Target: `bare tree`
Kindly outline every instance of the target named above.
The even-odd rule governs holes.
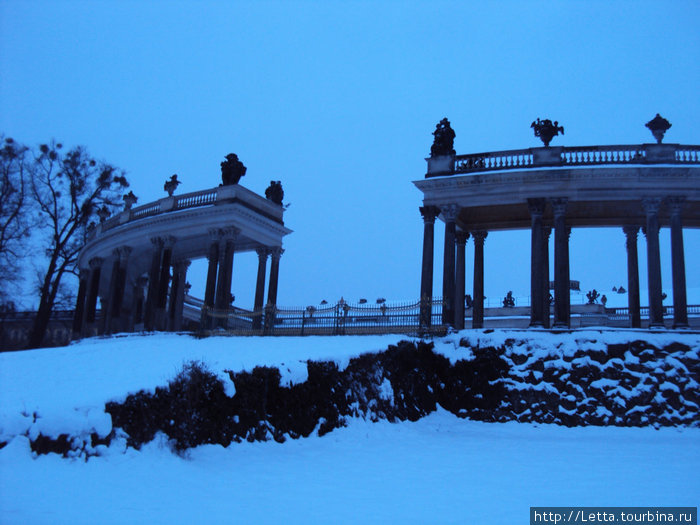
[[[18,290],[18,284],[21,279],[20,262],[25,253],[25,240],[29,235],[31,224],[27,211],[26,170],[27,148],[16,143],[12,138],[0,136],[0,309],[14,309],[14,295]]]
[[[62,280],[66,274],[77,274],[77,257],[86,240],[89,225],[97,216],[97,211],[104,207],[113,212],[121,202],[122,194],[128,183],[122,171],[108,164],[94,160],[83,147],[77,147],[63,154],[61,144],[41,145],[30,167],[30,195],[37,207],[39,216],[46,235],[46,269],[41,280],[39,290],[40,300],[36,318],[29,339],[29,347],[39,347],[45,335],[50,316],[62,288]]]

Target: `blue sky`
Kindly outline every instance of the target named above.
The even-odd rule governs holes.
[[[424,176],[435,123],[448,116],[456,132],[455,149],[460,153],[539,146],[529,126],[536,117],[558,120],[567,131],[554,145],[629,144],[653,141],[644,124],[659,112],[673,123],[666,142],[699,144],[700,3],[696,2],[167,2],[49,2],[0,0],[0,131],[30,145],[55,139],[69,145],[85,144],[93,155],[123,168],[141,204],[163,197],[162,182],[175,172],[183,182],[180,193],[219,185],[219,164],[227,153],[235,152],[249,169],[241,184],[262,193],[271,180],[282,180],[289,208],[285,222],[295,232],[287,238],[280,271],[279,304],[300,306],[338,298],[408,300],[419,297],[422,238],[421,195],[411,182]],[[571,239],[572,276],[586,289],[627,285],[623,233],[618,230],[574,230]],[[497,300],[509,290],[527,296],[529,287],[529,232],[492,233],[486,241],[486,296]],[[252,306],[256,257],[244,254],[235,258],[233,291],[240,306]],[[692,263],[700,254],[700,231],[685,233],[688,286],[700,288],[700,276]],[[194,264],[189,279],[197,293],[204,285],[203,264]],[[441,262],[442,226],[436,228],[436,261]],[[641,281],[645,282],[644,243],[640,235]],[[670,253],[668,232],[662,232],[662,257]],[[664,287],[670,286],[670,264],[665,263]],[[434,289],[441,290],[439,270]]]

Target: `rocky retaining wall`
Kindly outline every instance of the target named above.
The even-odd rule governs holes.
[[[347,417],[360,417],[393,421],[417,420],[440,406],[460,417],[492,422],[517,421],[568,425],[671,426],[700,426],[700,347],[674,343],[659,347],[642,340],[605,345],[590,337],[575,340],[573,335],[557,344],[548,339],[543,345],[525,336],[497,342],[482,338],[447,341],[437,341],[437,350],[432,343],[404,341],[382,352],[356,357],[342,371],[334,362],[309,362],[307,381],[282,387],[278,369],[260,367],[248,372],[229,372],[236,394],[229,398],[223,383],[199,364],[191,364],[166,387],[130,395],[124,401],[107,403],[106,410],[112,417],[113,427],[122,429],[128,436],[128,444],[137,448],[154,438],[156,432],[164,432],[178,451],[209,442],[226,446],[235,441],[274,440],[281,442],[317,433],[324,434],[344,425]]]

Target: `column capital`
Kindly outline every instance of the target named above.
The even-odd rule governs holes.
[[[671,215],[680,215],[681,211],[686,200],[686,196],[671,196],[667,198],[667,202],[671,211]]]
[[[156,236],[155,237],[151,237],[150,241],[156,249],[162,249],[164,244],[164,241],[162,237]]]
[[[623,225],[623,231],[628,241],[636,241],[638,233],[641,227],[637,225]]]
[[[241,231],[240,229],[233,226],[222,228],[219,230],[221,239],[229,241],[236,240]]]
[[[489,233],[485,230],[479,230],[471,232],[473,240],[475,245],[483,246],[485,240],[488,234]]]
[[[88,264],[89,264],[90,269],[94,269],[100,267],[103,263],[104,259],[100,257],[94,257],[90,259]]]
[[[541,216],[543,215],[546,202],[544,198],[528,198],[527,200],[529,212],[530,212],[531,216]]]
[[[568,197],[558,197],[550,199],[550,202],[552,206],[555,217],[565,215],[568,202]]]
[[[259,246],[261,247],[257,247],[255,251],[258,255],[259,259],[263,260],[267,258],[267,257],[271,252],[271,251],[268,247],[264,246]]]
[[[663,198],[657,197],[646,197],[641,200],[643,209],[647,216],[657,215],[661,206]]]
[[[173,264],[173,268],[174,267],[176,272],[184,272],[188,269],[191,264],[191,260],[179,260]]]
[[[464,246],[466,243],[470,235],[469,231],[457,230],[455,234],[455,238],[456,244],[460,246]]]
[[[123,263],[127,261],[128,258],[132,251],[131,247],[126,245],[114,249],[112,253],[119,261]]]
[[[419,208],[421,214],[425,224],[434,224],[436,218],[440,213],[440,209],[436,206],[424,206]]]
[[[279,261],[281,257],[285,250],[280,246],[281,247],[274,247],[270,249],[270,253],[273,260]]]
[[[222,237],[223,236],[223,232],[221,228],[208,228],[208,233],[210,240],[215,242],[219,241]]]
[[[167,235],[162,237],[163,238],[164,248],[169,249],[171,249],[174,245],[176,241],[176,237],[171,235]]]
[[[446,223],[449,222],[454,222],[459,214],[461,208],[457,203],[452,203],[440,206],[441,211],[444,219]]]

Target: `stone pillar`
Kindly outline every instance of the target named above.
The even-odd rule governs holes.
[[[167,330],[167,299],[170,280],[170,269],[175,238],[172,236],[167,236],[163,238],[164,246],[161,262],[159,279],[158,284],[158,291],[156,309],[156,330]]]
[[[113,259],[112,269],[109,283],[108,292],[104,302],[105,307],[103,314],[103,333],[108,334],[112,333],[113,327],[113,318],[118,316],[119,314],[116,308],[118,300],[117,298],[118,292],[118,284],[120,272],[120,259],[118,249],[114,249],[112,253]]]
[[[202,315],[200,325],[200,330],[205,330],[210,329],[213,325],[212,321],[213,317],[211,316],[215,303],[217,269],[219,257],[219,242],[221,235],[221,231],[216,228],[209,229],[210,241],[208,257],[208,268],[204,302],[202,310]]]
[[[551,201],[554,213],[555,243],[554,264],[555,295],[554,328],[568,328],[570,323],[569,313],[570,303],[570,294],[569,263],[568,250],[569,230],[566,225],[566,210],[568,198],[556,198]]]
[[[86,298],[89,285],[89,270],[81,267],[79,275],[79,286],[74,315],[72,330],[72,339],[79,339],[82,335],[84,324],[84,319]]]
[[[265,326],[268,333],[274,328],[275,323],[277,299],[279,272],[279,262],[284,250],[280,247],[271,248],[271,263],[269,281],[267,304],[265,310]]]
[[[271,263],[267,303],[276,307],[277,301],[279,270],[280,259],[285,250],[280,247],[271,248]]]
[[[254,315],[252,327],[256,329],[262,328],[262,316],[264,293],[267,258],[270,252],[268,248],[264,247],[259,247],[256,251],[258,255],[259,261],[257,274],[256,287],[253,311],[254,311]]]
[[[662,200],[661,198],[646,198],[642,200],[642,205],[646,215],[646,225],[645,232],[647,243],[648,291],[649,289],[649,328],[656,328],[664,326],[663,318],[662,289],[660,256],[659,237],[659,219],[658,214]]]
[[[542,296],[544,289],[542,281],[544,276],[543,272],[544,240],[542,221],[542,217],[545,205],[545,200],[540,198],[535,199],[528,199],[528,206],[531,217],[531,308],[531,312],[530,327],[544,327],[544,301]]]
[[[434,206],[423,206],[420,210],[424,223],[424,231],[421,276],[420,303],[420,314],[419,325],[421,332],[431,326],[432,316],[433,282],[434,256],[434,225],[436,217],[439,215],[440,209]]]
[[[484,263],[483,252],[484,242],[487,235],[486,231],[481,230],[472,232],[472,237],[474,241],[474,275],[473,294],[474,292],[472,319],[472,328],[483,328],[484,318]]]
[[[217,309],[222,311],[222,315],[230,306],[231,302],[231,290],[233,262],[235,247],[235,241],[237,236],[238,230],[231,228],[221,229],[222,237],[219,247],[218,277],[217,281],[215,305]],[[222,325],[225,325],[225,318],[221,317],[223,321]]]
[[[456,275],[455,280],[456,284],[455,289],[454,309],[455,315],[455,329],[460,330],[465,328],[465,274],[466,270],[465,265],[465,257],[466,243],[469,236],[469,232],[458,230],[456,233]]]
[[[549,253],[549,241],[552,229],[549,227],[543,227],[543,253],[542,257],[543,269],[543,280],[542,284],[543,288],[542,294],[543,308],[543,328],[550,328],[550,307],[551,303],[550,298],[550,276]]]
[[[103,263],[103,258],[95,257],[89,261],[90,273],[90,278],[89,287],[87,295],[85,318],[85,329],[86,335],[90,336],[94,335],[96,316],[96,310],[101,274],[101,267]]]
[[[172,331],[178,331],[182,329],[185,290],[187,270],[191,262],[186,260],[177,262],[173,267],[173,280],[171,288],[171,293],[169,313],[169,329]]]
[[[455,203],[441,207],[441,209],[445,225],[444,251],[443,272],[443,307],[442,318],[443,324],[447,325],[454,326],[454,317],[455,271],[455,247],[456,219],[459,213],[459,208]]]
[[[144,318],[144,329],[147,331],[153,331],[156,325],[155,321],[158,291],[159,275],[162,255],[164,243],[162,238],[158,237],[151,238],[152,247],[151,265],[149,270],[147,295]]]
[[[674,313],[673,328],[688,328],[687,303],[685,269],[684,257],[683,234],[681,215],[681,210],[686,197],[677,196],[667,199],[671,212],[670,218],[671,236],[672,274],[673,294],[673,307]]]
[[[125,331],[126,326],[125,320],[126,316],[126,312],[123,306],[126,282],[128,263],[128,259],[131,252],[132,248],[128,246],[123,246],[115,250],[118,257],[118,267],[116,284],[112,298],[112,323],[110,329],[113,332]]]
[[[641,328],[639,278],[638,261],[637,238],[639,230],[639,226],[624,226],[623,231],[626,237],[626,242],[628,282],[627,292],[628,294],[628,309],[631,328]]]
[[[132,305],[131,314],[129,318],[129,330],[132,331],[135,329],[135,325],[143,323],[145,306],[144,289],[148,283],[148,278],[142,276],[137,278],[134,284],[132,294]]]

